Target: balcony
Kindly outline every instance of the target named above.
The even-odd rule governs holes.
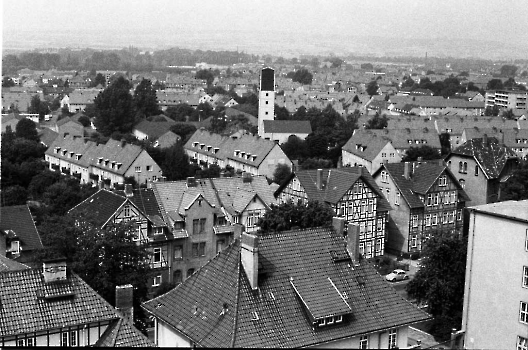
[[[91,180],[98,181],[99,179],[99,175],[91,173],[89,173],[89,177]]]
[[[70,173],[71,173],[69,168],[63,167],[62,169],[61,167],[61,172],[66,175],[70,175]]]
[[[51,168],[56,171],[58,171],[60,167],[59,164],[51,164]]]

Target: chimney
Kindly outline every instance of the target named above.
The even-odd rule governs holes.
[[[223,170],[221,171],[220,172],[219,177],[222,178],[226,177],[225,176],[225,171]]]
[[[257,236],[253,235],[243,232],[241,235],[241,261],[244,269],[248,278],[251,288],[255,291],[258,287],[258,245],[259,239]]]
[[[133,322],[133,287],[130,283],[126,285],[116,286],[115,301],[115,307],[120,315],[122,316],[124,320],[128,321]]]
[[[332,220],[332,225],[334,229],[336,232],[337,233],[343,236],[344,236],[345,220],[344,218],[340,217],[333,217]]]
[[[61,258],[62,259],[48,260],[43,263],[43,272],[44,282],[47,283],[59,281],[63,281],[67,279],[67,264],[65,259]]]
[[[123,149],[126,145],[126,140],[125,139],[121,139],[121,146]]]
[[[133,197],[133,192],[132,185],[130,184],[125,184],[124,186],[124,190],[126,197]]]
[[[323,184],[322,185],[323,179],[323,169],[317,169],[317,173],[316,184],[318,190],[322,190]]]
[[[69,134],[70,133],[66,132],[63,134],[64,139],[66,139]]]
[[[243,175],[243,183],[248,183],[252,182],[252,175],[250,173],[246,172],[244,172]]]
[[[411,177],[411,166],[410,162],[404,162],[404,174],[403,174],[405,179],[409,180]]]
[[[358,265],[360,256],[359,251],[359,240],[360,230],[359,225],[349,223],[347,232],[346,241],[346,248],[349,255],[354,265]]]
[[[190,187],[196,187],[197,185],[195,177],[187,177],[187,185],[188,189]]]
[[[487,146],[488,144],[488,138],[487,134],[484,134],[482,138],[482,142],[483,146]]]
[[[241,239],[241,236],[245,229],[245,226],[242,224],[238,224],[238,223],[233,225],[234,227],[234,239]]]
[[[3,231],[0,230],[0,256],[5,257],[7,252],[7,238]]]

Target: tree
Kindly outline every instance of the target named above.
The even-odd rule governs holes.
[[[408,295],[419,303],[427,303],[429,312],[435,317],[435,333],[442,335],[449,335],[452,328],[459,328],[462,316],[465,275],[467,246],[467,237],[454,232],[440,231],[425,242],[422,252],[423,256],[422,267],[406,287]]]
[[[214,76],[212,72],[209,70],[203,69],[196,72],[195,78],[198,79],[206,80],[208,86],[211,85],[214,80]]]
[[[166,149],[165,160],[160,166],[165,177],[166,176],[168,181],[182,180],[190,175],[189,165],[189,161],[188,157],[180,143],[178,143]]]
[[[156,91],[152,86],[151,81],[147,79],[143,79],[137,86],[134,93],[134,103],[137,114],[142,117],[147,117],[159,114],[158,102],[157,98]]]
[[[94,80],[92,82],[91,87],[95,87],[99,85],[103,86],[104,88],[106,85],[106,79],[101,73],[97,73],[95,76]]]
[[[1,205],[3,206],[22,205],[26,204],[28,194],[26,189],[19,185],[13,185],[15,186],[10,186],[2,189],[1,196],[2,196],[1,201]]]
[[[496,105],[492,105],[494,106],[487,106],[485,109],[484,115],[487,116],[498,116],[500,111],[499,107]]]
[[[369,96],[378,95],[378,88],[379,88],[375,80],[372,80],[367,86],[366,91]]]
[[[446,132],[445,132],[441,134],[440,135],[441,153],[442,156],[449,154],[451,150],[450,138],[450,134]]]
[[[501,67],[500,74],[503,77],[514,77],[518,68],[514,65],[504,65]]]
[[[84,128],[85,127],[89,127],[91,124],[90,118],[88,116],[84,115],[83,115],[78,118],[78,122],[82,124]]]
[[[166,109],[165,114],[167,116],[175,121],[180,122],[185,122],[187,118],[185,118],[189,116],[194,112],[194,108],[189,105],[186,103],[182,103],[174,106],[171,106]]]
[[[306,204],[301,203],[295,203],[290,201],[278,205],[272,204],[269,211],[265,215],[259,219],[258,225],[260,228],[260,233],[268,233],[287,230],[295,228],[303,229],[330,225],[332,220],[333,212],[331,208],[326,204],[318,201],[310,201]]]
[[[27,118],[22,118],[16,125],[16,136],[20,138],[24,138],[28,140],[39,142],[39,138],[35,123],[31,120]]]
[[[422,160],[428,160],[441,159],[441,154],[435,149],[428,145],[423,145],[419,147],[410,147],[407,151],[402,159],[402,162],[407,162],[419,160],[418,159],[420,156]]]
[[[407,77],[402,84],[401,88],[412,88],[416,83],[411,77]]]
[[[148,261],[149,254],[144,247],[139,245],[133,240],[137,231],[133,223],[111,224],[103,228],[98,225],[94,224],[93,217],[85,214],[74,217],[68,216],[52,216],[46,219],[39,227],[43,243],[48,249],[41,257],[61,256],[66,258],[73,270],[77,274],[100,295],[112,305],[115,301],[115,289],[117,285],[130,284],[134,287],[134,317],[135,325],[140,329],[144,329],[145,316],[137,306],[146,299],[148,287],[147,282],[151,272]]]
[[[317,169],[330,168],[334,166],[333,162],[332,161],[328,159],[314,158],[309,158],[305,160],[299,165],[302,170]]]
[[[364,63],[360,65],[361,69],[371,71],[374,69],[373,65],[370,63]]]
[[[528,199],[528,160],[522,160],[517,169],[513,171],[512,175],[506,182],[501,190],[500,200],[523,200]]]
[[[306,142],[302,140],[298,137],[294,135],[291,135],[286,142],[281,145],[283,152],[287,155],[289,159],[303,159],[308,156],[309,152]]]
[[[177,123],[170,127],[170,131],[174,132],[174,133],[179,135],[182,139],[182,143],[185,143],[196,131],[197,130],[195,126],[191,124],[179,123]]]
[[[503,89],[503,84],[501,79],[492,79],[488,81],[487,85],[487,89],[490,90],[499,90]]]
[[[278,164],[275,169],[274,173],[273,174],[273,181],[278,184],[280,185],[290,176],[291,172],[291,170],[289,166],[285,164]]]
[[[293,82],[298,82],[301,84],[306,85],[310,85],[312,82],[313,76],[308,70],[303,68],[287,74],[287,77],[292,79]]]
[[[4,76],[2,82],[2,87],[7,88],[15,86],[15,84],[11,78],[7,76]]]
[[[131,85],[124,77],[120,76],[114,80],[111,84],[96,97],[94,102],[95,124],[97,130],[105,136],[109,136],[116,131],[123,133],[127,133],[131,131],[135,122],[135,118],[133,106],[133,99],[129,92]]]
[[[388,117],[384,114],[380,116],[377,112],[372,118],[368,120],[365,126],[366,129],[382,129],[387,127],[388,123]]]
[[[515,114],[514,114],[512,109],[506,109],[508,110],[504,110],[500,117],[511,120],[515,120],[516,118]]]

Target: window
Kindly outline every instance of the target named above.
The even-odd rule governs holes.
[[[387,188],[386,191],[386,195],[387,201],[390,201],[390,189]]]
[[[384,159],[386,157],[386,153],[382,153],[381,155]]]
[[[135,172],[141,172],[141,167],[140,166],[136,166],[135,168]]]
[[[464,162],[463,165],[463,173],[467,173],[467,162]]]
[[[154,277],[153,282],[153,287],[159,286],[161,284],[162,280],[162,276],[161,275],[157,275],[159,276]]]
[[[449,223],[454,223],[456,211],[451,211],[453,212],[449,212]]]
[[[477,165],[475,165],[475,176],[478,176],[479,172],[479,166]]]
[[[154,233],[155,235],[159,235],[163,234],[163,227],[155,227],[154,229]]]
[[[432,214],[432,226],[436,226],[438,223],[438,218],[436,213],[434,214]]]
[[[523,266],[523,282],[522,286],[528,288],[528,266]]]
[[[160,263],[161,261],[161,248],[154,248],[153,261],[155,263]]]
[[[368,335],[363,335],[365,336],[360,336],[359,344],[359,348],[362,349],[368,349]]]
[[[400,205],[400,192],[396,192],[395,201],[395,205]]]
[[[390,348],[396,348],[397,344],[397,331],[396,329],[392,329],[389,331],[389,335],[388,346]]]
[[[181,270],[175,270],[173,274],[173,281],[175,284],[179,284],[182,283],[182,274]]]
[[[152,171],[152,166],[151,165],[147,165],[146,167],[146,171]]]
[[[17,342],[17,346],[20,347],[24,347],[25,345],[25,339],[18,339]]]
[[[18,240],[14,240],[12,241],[11,242],[11,247],[9,251],[14,254],[19,254],[20,252],[20,242]]]
[[[71,331],[67,332],[67,331],[61,333],[61,346],[64,347],[70,346],[71,347],[77,346],[77,332],[75,331]]]
[[[327,324],[329,325],[334,323],[334,317],[331,317],[327,318]]]
[[[463,164],[460,160],[459,165],[459,173],[463,173]]]
[[[527,324],[528,324],[528,303],[520,301],[520,322]]]
[[[430,227],[431,225],[431,214],[427,214],[426,216],[425,214],[425,225],[426,227]]]
[[[335,317],[335,322],[337,323],[341,323],[343,320],[343,316],[341,315]]]
[[[464,179],[460,179],[459,182],[463,190],[465,187],[465,180]]]
[[[200,219],[194,219],[193,222],[193,234],[201,234],[205,232],[206,218],[202,218]]]
[[[442,217],[442,222],[443,224],[447,224],[448,222],[448,212],[443,212]]]
[[[387,174],[388,175],[386,171],[382,171],[381,174],[381,182],[384,183],[388,183],[388,178]]]
[[[178,260],[183,258],[183,247],[180,245],[174,247],[174,260]]]
[[[462,210],[457,210],[457,221],[461,221],[462,219]]]
[[[528,251],[528,228],[526,231],[525,246],[525,250]]]
[[[412,235],[411,238],[411,248],[416,248],[417,246],[417,235]]]
[[[127,204],[124,208],[124,215],[125,217],[129,217],[131,216],[131,212],[129,204],[128,206]]]
[[[418,215],[412,215],[411,217],[411,221],[412,227],[418,227]]]
[[[447,185],[447,177],[448,176],[444,175],[439,178],[439,186],[444,187]]]
[[[27,338],[26,341],[27,341],[27,345],[28,347],[32,347],[35,346],[35,339],[33,338]]]
[[[192,246],[192,256],[195,257],[205,256],[205,242],[200,242],[198,243],[193,243]]]
[[[326,319],[322,318],[324,319],[320,319],[318,322],[318,325],[321,326],[325,326],[326,324]]]
[[[194,274],[194,270],[195,272],[194,268],[191,268],[187,270],[187,274],[186,277],[188,278]]]
[[[518,350],[528,350],[528,338],[522,337],[523,336],[518,336],[517,349]]]
[[[433,200],[433,194],[429,193],[427,196],[427,206],[431,206],[433,203],[432,204]]]

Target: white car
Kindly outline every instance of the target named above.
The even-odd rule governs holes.
[[[404,280],[409,278],[409,277],[404,270],[400,269],[395,269],[395,270],[387,275],[385,276],[386,280],[392,282]]]

